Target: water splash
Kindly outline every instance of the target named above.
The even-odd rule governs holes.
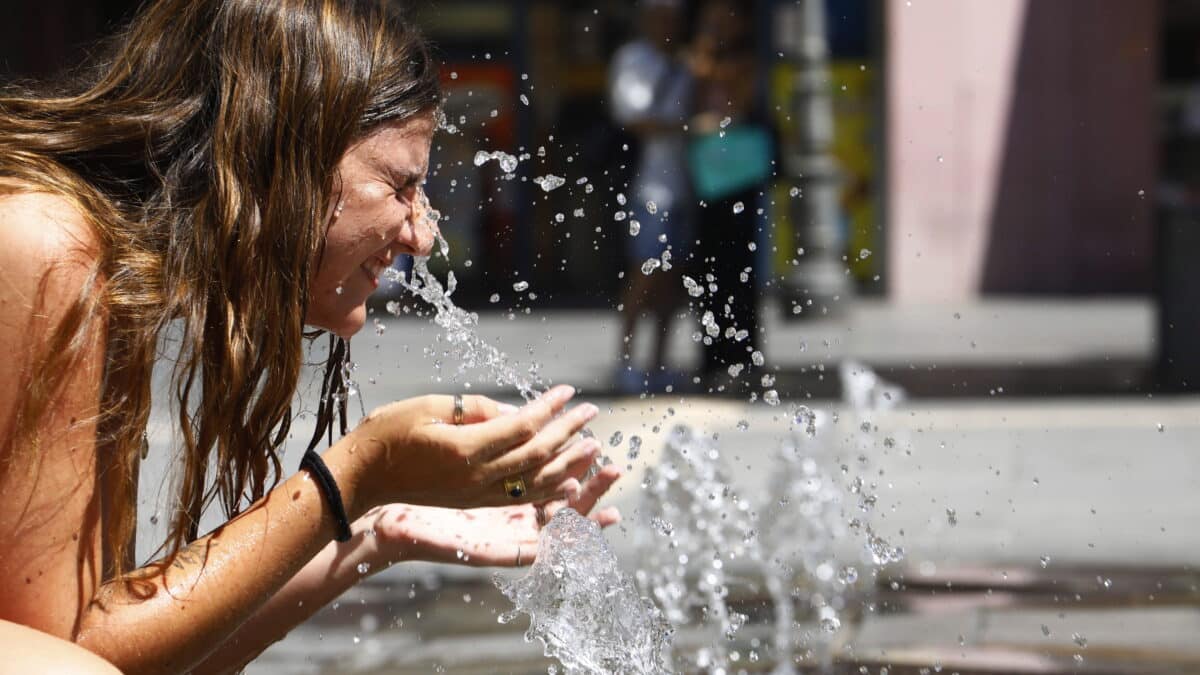
[[[545,655],[559,660],[567,675],[604,675],[612,673],[647,675],[671,672],[667,658],[672,631],[654,604],[641,595],[631,580],[621,570],[598,525],[565,507],[555,515],[543,530],[535,563],[523,577],[510,581],[497,579],[497,587],[515,604],[515,609],[501,616],[500,621],[505,624],[521,613],[529,615],[531,623],[525,639],[543,642]]]
[[[869,370],[852,362],[841,369],[852,434],[841,434],[858,456],[857,475],[845,486],[823,465],[833,433],[822,433],[822,424],[838,418],[801,406],[791,406],[792,435],[777,454],[765,503],[752,505],[732,491],[727,470],[712,439],[686,427],[676,427],[667,438],[661,463],[647,471],[641,513],[648,527],[634,531],[643,560],[636,581],[661,606],[661,613],[624,577],[597,526],[566,509],[547,526],[540,539],[538,562],[527,576],[513,582],[498,582],[517,608],[506,619],[524,611],[534,620],[528,638],[543,640],[547,654],[561,660],[568,673],[666,673],[671,630],[666,627],[698,627],[712,638],[691,653],[677,654],[684,668],[722,672],[731,662],[729,646],[747,617],[729,609],[731,579],[726,565],[737,562],[759,569],[775,607],[775,655],[779,673],[791,672],[796,646],[796,599],[807,606],[819,630],[799,637],[818,658],[844,622],[845,593],[858,581],[858,569],[834,558],[833,542],[849,530],[863,538],[863,562],[877,567],[903,559],[903,549],[890,543],[871,526],[871,512],[876,501],[868,465],[878,429],[871,421],[875,414],[894,407],[904,396]],[[512,386],[528,401],[546,388],[534,364],[524,369],[477,335],[479,316],[456,307],[451,299],[457,281],[449,272],[444,286],[428,269],[428,258],[417,258],[410,280],[397,273],[388,276],[434,308],[434,322],[445,331],[438,339],[445,357],[456,362],[459,376],[476,369],[501,387]],[[701,321],[707,342],[721,333],[715,316],[707,312]],[[428,226],[435,230],[440,217],[421,194]],[[698,281],[684,277],[690,296],[707,290]],[[767,390],[762,400],[775,407],[783,403],[775,390]],[[439,253],[448,258],[449,245],[438,235]],[[774,376],[762,375],[763,388],[774,385]],[[637,456],[635,437],[630,437],[630,458]],[[510,158],[481,153],[504,164]],[[754,365],[763,366],[763,356],[751,356]],[[706,277],[709,292],[716,292],[712,277]],[[388,311],[400,315],[399,307],[389,303]],[[665,255],[659,264],[667,270],[670,259]],[[848,519],[846,512],[855,506],[858,512]]]
[[[838,566],[834,544],[846,531],[842,508],[843,492],[823,464],[829,453],[828,414],[817,413],[803,407],[796,415],[796,432],[779,447],[772,465],[772,477],[767,490],[769,503],[762,507],[763,578],[773,604],[776,673],[792,673],[794,656],[798,648],[808,648],[818,663],[828,667],[831,654],[829,648],[832,635],[841,624],[840,610],[845,603],[846,584],[837,582],[829,572]],[[797,635],[793,627],[797,618],[796,600],[801,602],[807,612],[820,618],[822,629],[815,634]]]
[[[646,471],[639,514],[653,526],[635,533],[641,563],[636,575],[641,588],[652,594],[673,627],[695,626],[708,635],[705,645],[692,654],[679,654],[686,667],[718,672],[729,665],[728,643],[748,618],[730,609],[728,603],[730,579],[726,567],[744,561],[756,561],[759,557],[758,541],[753,527],[754,513],[749,504],[731,489],[728,472],[713,441],[682,425],[673,428],[666,440],[660,462]]]
[[[456,377],[465,377],[468,371],[478,371],[501,387],[514,387],[525,400],[532,400],[548,387],[539,375],[537,364],[531,364],[523,368],[514,363],[506,354],[478,335],[479,314],[460,309],[451,299],[457,283],[452,271],[448,272],[445,287],[428,268],[429,257],[415,257],[411,278],[406,279],[401,273],[391,268],[386,273],[387,277],[430,305],[434,311],[433,322],[444,330],[437,340],[445,349],[444,357],[456,363]],[[430,206],[423,190],[419,196],[421,211],[426,214],[423,226],[430,227],[436,234],[440,214]],[[440,255],[448,258],[449,244],[437,233]],[[387,310],[398,317],[403,312],[398,305],[389,304]]]

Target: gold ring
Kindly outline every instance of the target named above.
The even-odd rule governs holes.
[[[519,499],[525,496],[527,491],[524,479],[518,476],[505,479],[503,484],[506,495],[513,499]]]
[[[453,397],[453,415],[452,420],[455,425],[462,425],[464,418],[464,403],[462,394],[455,394]]]

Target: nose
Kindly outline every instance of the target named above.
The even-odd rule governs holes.
[[[426,257],[431,254],[434,242],[439,231],[437,211],[431,208],[422,190],[418,195],[407,221],[401,229],[396,241],[402,246],[404,250],[417,256]]]

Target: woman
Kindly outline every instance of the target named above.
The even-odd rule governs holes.
[[[618,475],[607,467],[581,488],[580,481],[599,449],[594,440],[571,440],[597,409],[585,404],[560,415],[574,390],[561,386],[516,411],[482,397],[423,397],[381,407],[299,473],[282,480],[278,451],[287,435],[306,326],[337,335],[317,432],[331,424],[344,341],[364,324],[366,299],[396,254],[427,255],[434,233],[421,193],[440,96],[436,68],[423,41],[385,0],[162,0],[150,4],[114,42],[113,56],[54,97],[9,92],[0,99],[0,376],[15,385],[0,389],[0,543],[0,639],[6,666],[16,672],[224,672],[235,670],[362,576],[402,559],[455,560],[454,550],[465,547],[473,564],[527,564],[541,520],[568,502],[587,513]],[[150,376],[163,330],[171,323],[178,355],[171,389],[183,439],[174,513],[161,559],[136,569],[131,558],[137,472],[150,406]],[[232,519],[200,537],[199,513],[218,500]],[[593,515],[603,526],[616,521],[615,511]]]
[[[709,291],[698,303],[702,311],[712,311],[713,322],[706,326],[702,368],[709,389],[748,393],[754,380],[743,369],[753,370],[752,354],[760,344],[756,291],[755,248],[759,228],[756,205],[773,170],[773,143],[766,116],[757,104],[754,41],[746,5],[729,0],[706,0],[700,7],[689,56],[690,65],[697,82],[696,111],[689,128],[694,137],[690,157],[697,195],[702,201],[697,222],[700,268]]]
[[[638,8],[637,25],[640,37],[624,45],[614,54],[609,73],[609,97],[614,118],[640,141],[637,167],[630,185],[630,220],[640,223],[637,229],[619,235],[625,244],[629,264],[621,299],[622,326],[619,348],[620,360],[613,384],[624,393],[638,393],[646,388],[659,389],[682,384],[682,378],[667,370],[666,353],[672,314],[686,299],[678,276],[660,272],[646,274],[640,270],[649,258],[661,259],[668,249],[675,265],[686,265],[694,238],[691,220],[691,194],[687,176],[685,131],[692,86],[691,75],[675,54],[684,16],[679,0],[642,0]],[[639,320],[648,313],[653,321],[651,354],[647,368],[638,367],[632,356]],[[616,226],[633,228],[630,223],[619,222]]]

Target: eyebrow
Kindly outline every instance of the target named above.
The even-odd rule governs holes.
[[[384,167],[388,174],[395,180],[399,182],[408,183],[423,180],[427,173],[429,167],[420,167],[405,169],[398,168],[393,165],[384,163]]]

